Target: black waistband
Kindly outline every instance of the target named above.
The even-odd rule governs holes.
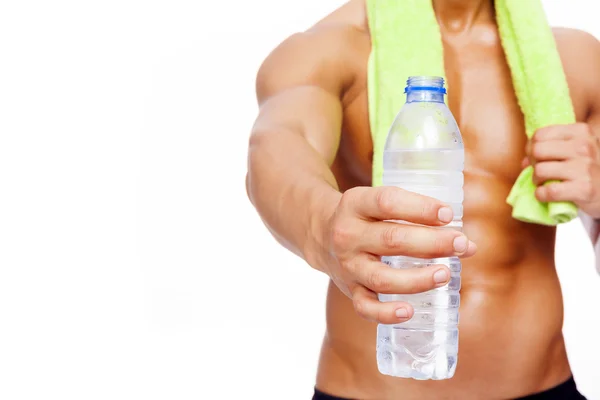
[[[578,390],[575,382],[572,376],[570,379],[563,383],[555,387],[542,392],[519,398],[518,400],[557,400],[561,399],[568,400],[585,400],[585,398]]]
[[[555,387],[542,392],[515,399],[516,400],[586,400],[584,396],[579,393],[576,386],[575,380],[571,377],[569,380]],[[315,389],[315,393],[312,400],[358,400],[339,397],[327,394]]]

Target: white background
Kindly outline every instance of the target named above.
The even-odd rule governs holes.
[[[291,33],[302,30],[340,4],[341,0],[156,1],[126,0],[86,1],[6,1],[0,5],[0,399],[254,399],[310,399],[324,323],[325,278],[279,247],[267,233],[246,198],[244,186],[247,137],[257,110],[254,98],[254,76],[261,61],[274,46]],[[557,259],[566,302],[565,334],[574,372],[582,391],[591,399],[600,399],[600,279],[594,271],[592,250],[578,221],[559,230]],[[593,1],[550,1],[545,1],[550,20],[556,24],[578,27],[600,36]]]

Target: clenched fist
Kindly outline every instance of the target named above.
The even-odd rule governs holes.
[[[528,144],[527,149],[527,158],[523,165],[531,164],[534,168],[533,180],[539,186],[536,191],[536,196],[541,202],[560,201],[570,201],[574,203],[583,211],[594,218],[600,218],[600,155],[598,139],[593,133],[588,125],[583,123],[551,126],[538,130]],[[548,183],[544,185],[547,181],[561,181]]]

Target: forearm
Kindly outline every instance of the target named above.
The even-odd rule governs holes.
[[[281,131],[275,132],[263,131],[253,133],[250,143],[248,163],[247,188],[249,197],[268,229],[279,242],[295,254],[305,259],[313,268],[323,271],[323,266],[312,254],[319,247],[324,245],[324,228],[338,203],[341,196],[335,179],[326,160],[313,148],[303,136],[291,131]]]
[[[354,78],[348,71],[344,54],[336,52],[341,43],[347,43],[349,31],[327,28],[293,36],[284,42],[268,56],[257,74],[257,98],[260,109],[250,140],[247,185],[248,194],[263,221],[276,239],[287,248],[307,261],[313,268],[326,272],[324,267],[329,264],[325,230],[328,222],[341,197],[337,184],[330,167],[335,158],[341,135],[343,115],[342,97]]]

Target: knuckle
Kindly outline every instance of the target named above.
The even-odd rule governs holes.
[[[448,235],[449,232],[441,231],[436,233],[432,240],[432,255],[435,256],[451,253],[452,243],[454,239],[454,235]]]
[[[381,239],[385,248],[392,249],[399,247],[402,243],[406,241],[407,234],[406,230],[401,230],[396,227],[389,227],[383,231]]]
[[[585,176],[591,176],[593,172],[595,164],[593,160],[590,158],[583,160],[584,170]]]
[[[345,191],[344,194],[346,194],[346,196],[350,198],[354,198],[361,195],[366,189],[365,187],[357,186],[355,187],[353,187]]]
[[[586,123],[579,123],[577,124],[579,129],[576,131],[580,132],[581,135],[587,137],[592,135],[593,133],[591,127]]]
[[[559,183],[555,183],[547,186],[546,192],[546,196],[548,201],[556,200],[561,198],[562,190],[562,185]]]
[[[549,200],[547,191],[545,187],[539,186],[541,187],[536,188],[535,193],[535,197],[540,201],[545,202]]]
[[[423,201],[421,204],[421,214],[420,216],[422,220],[428,220],[437,217],[436,212],[436,211],[438,207],[436,203],[432,201]]]
[[[594,150],[594,144],[589,140],[585,140],[578,148],[578,154],[584,157],[591,158],[593,154]]]
[[[385,214],[389,214],[393,213],[394,207],[394,203],[393,194],[391,190],[382,189],[377,192],[376,197],[376,203],[378,208]]]
[[[533,178],[535,181],[539,181],[542,180],[544,169],[543,164],[538,164],[534,166],[533,173]]]
[[[343,270],[351,275],[355,275],[356,273],[359,269],[359,263],[355,261],[357,260],[352,259],[351,260],[345,261],[340,261],[340,265],[342,269]]]
[[[340,200],[340,208],[345,209],[349,207],[353,202],[353,200],[357,195],[358,190],[359,192],[359,188],[351,188],[344,192]]]
[[[364,318],[367,317],[367,307],[365,299],[364,299],[359,296],[354,296],[353,299],[353,305],[356,313],[362,317]]]
[[[594,186],[591,181],[587,181],[582,184],[581,192],[582,196],[582,197],[584,201],[589,201],[593,199],[595,194],[595,190]]]
[[[552,199],[557,198],[560,193],[560,189],[559,184],[552,184],[548,186],[547,189],[548,196]]]
[[[589,151],[590,156],[593,158],[595,157],[598,151],[598,144],[597,140],[594,136],[590,134],[587,139],[587,144]]]
[[[390,290],[391,286],[390,282],[386,278],[383,273],[379,270],[375,270],[369,275],[368,282],[369,287],[376,292],[386,292]]]
[[[353,234],[351,230],[348,225],[339,222],[335,222],[333,227],[331,237],[334,248],[339,249],[343,249],[348,246],[351,241]]]
[[[543,144],[539,143],[540,142],[536,142],[532,144],[531,151],[531,155],[532,155],[534,159],[540,159],[544,157],[545,150]]]

